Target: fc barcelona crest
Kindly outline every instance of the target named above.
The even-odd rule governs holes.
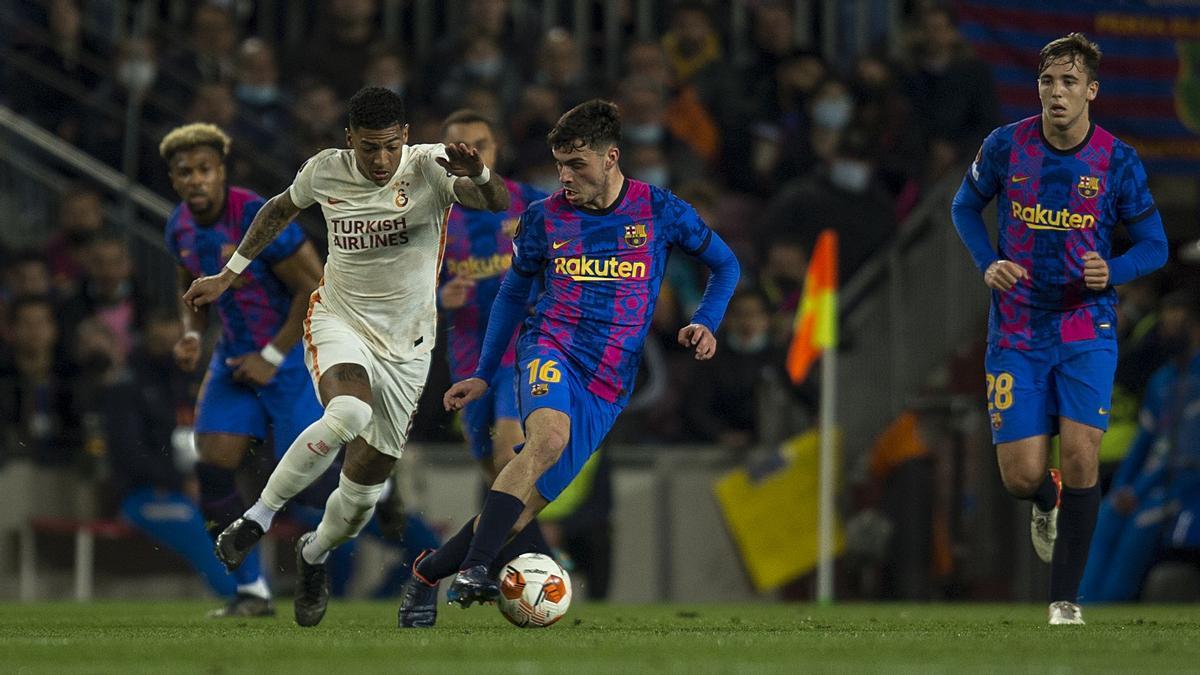
[[[624,240],[628,246],[635,248],[643,246],[647,240],[646,224],[642,223],[628,225],[625,227]]]
[[[990,414],[991,420],[991,424],[994,430],[1000,430],[1003,424],[1002,417],[1000,412],[994,412]]]
[[[535,397],[539,396],[543,396],[548,394],[549,390],[548,385],[544,383],[534,383],[531,387],[531,395]]]
[[[1083,197],[1089,199],[1095,197],[1099,192],[1099,177],[1095,176],[1081,176],[1077,188],[1078,193]]]

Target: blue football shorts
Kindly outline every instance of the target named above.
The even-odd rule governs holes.
[[[1107,431],[1117,357],[1117,342],[1109,337],[1096,339],[1062,343],[1038,350],[1022,350],[988,345],[985,362],[988,410],[994,444],[998,444],[1035,436],[1057,434],[1060,417]]]
[[[518,354],[517,391],[522,422],[537,409],[548,408],[562,412],[570,418],[570,432],[568,441],[558,461],[537,480],[536,488],[540,495],[548,501],[554,501],[582,470],[586,462],[599,447],[624,406],[606,401],[587,390],[583,380],[557,350],[550,347],[536,346]]]
[[[234,369],[225,364],[225,355],[218,350],[211,360],[206,378],[197,400],[196,434],[218,433],[250,436],[262,440],[273,439],[274,455],[277,461],[300,433],[323,414],[323,409],[316,397],[309,373],[299,358],[288,358],[265,387],[258,388],[234,381],[232,376]]]

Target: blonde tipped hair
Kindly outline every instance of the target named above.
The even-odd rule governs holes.
[[[229,155],[232,141],[229,136],[218,127],[212,124],[204,123],[192,123],[174,129],[165,135],[160,144],[159,151],[163,159],[169,164],[176,153],[200,147],[211,147],[224,159]]]

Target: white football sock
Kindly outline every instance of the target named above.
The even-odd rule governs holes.
[[[356,536],[370,519],[383,487],[383,483],[372,485],[361,485],[350,480],[342,473],[338,487],[329,497],[324,514],[314,536],[304,546],[303,555],[310,564],[320,564],[329,551]]]
[[[265,504],[261,497],[245,512],[244,517],[257,523],[262,527],[264,533],[270,529],[277,511],[271,508]]]
[[[237,584],[237,594],[247,594],[256,596],[265,599],[271,599],[271,592],[264,579],[261,575],[255,582],[248,584]]]
[[[269,510],[277,512],[283,508],[290,499],[310,485],[327,470],[336,457],[340,446],[351,441],[365,430],[371,420],[372,410],[369,404],[353,396],[341,395],[333,398],[326,407],[323,415],[297,436],[272,473],[259,499]]]

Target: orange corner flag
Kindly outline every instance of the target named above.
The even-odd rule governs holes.
[[[837,233],[831,229],[825,229],[818,237],[806,275],[801,303],[797,311],[786,363],[787,371],[793,383],[799,384],[807,378],[810,368],[824,350],[834,347],[837,342],[837,274],[838,246]]]

